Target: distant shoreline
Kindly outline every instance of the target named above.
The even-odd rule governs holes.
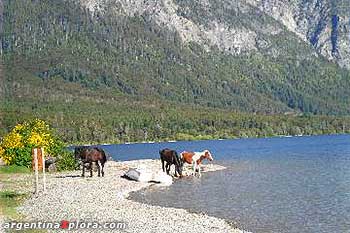
[[[251,139],[259,139],[280,138],[285,138],[302,137],[323,136],[333,136],[350,135],[350,134],[346,133],[339,133],[337,134],[327,134],[301,135],[279,135],[268,137],[248,137],[222,138],[212,139],[184,140],[154,141],[137,141],[133,142],[113,143],[114,142],[109,143],[105,143],[79,144],[80,143],[75,144],[71,144],[66,147],[85,146],[100,146],[121,145],[125,145],[146,144],[150,144],[171,143],[184,142],[205,141],[223,141],[230,140]]]

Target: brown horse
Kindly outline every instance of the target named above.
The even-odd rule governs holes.
[[[182,161],[193,165],[193,175],[195,175],[197,169],[197,165],[198,167],[199,176],[201,176],[200,164],[201,164],[204,159],[208,159],[209,161],[213,161],[213,158],[209,150],[205,150],[202,152],[189,152],[185,151],[180,154],[181,159]]]
[[[171,164],[172,165],[175,164],[175,176],[177,176],[177,172],[182,178],[182,171],[183,163],[181,159],[179,157],[176,151],[167,148],[160,151],[159,152],[163,171],[164,173],[166,168],[166,172],[169,176]],[[165,168],[164,166],[164,162],[166,162]]]
[[[98,169],[98,174],[99,178],[101,172],[103,177],[104,175],[104,165],[107,159],[106,160],[106,155],[103,149],[96,147],[90,147],[84,146],[80,147],[76,147],[74,152],[75,158],[75,159],[80,160],[83,166],[82,175],[83,178],[85,175],[85,170],[86,164],[90,165],[88,166],[90,170],[90,177],[94,176],[93,175],[92,166],[93,162],[95,162]]]

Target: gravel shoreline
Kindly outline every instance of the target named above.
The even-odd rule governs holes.
[[[191,213],[184,209],[168,208],[140,203],[127,199],[130,192],[136,191],[154,184],[131,181],[120,177],[130,168],[136,168],[141,166],[157,170],[162,166],[159,160],[134,160],[132,161],[118,162],[110,161],[106,162],[105,177],[101,178],[97,177],[95,172],[93,178],[88,177],[84,178],[80,177],[81,171],[53,174],[48,175],[47,180],[47,192],[32,197],[24,202],[18,209],[20,213],[26,216],[25,220],[30,221],[61,222],[62,220],[86,222],[90,221],[103,223],[108,222],[123,222],[128,226],[120,232],[135,232],[154,233],[158,232],[165,233],[181,232],[185,233],[189,232],[200,233],[208,232],[217,233],[242,233],[244,232],[233,227],[229,223],[222,219],[201,214]],[[205,165],[203,172],[225,169],[224,167],[217,165]],[[115,232],[117,230],[85,229],[83,232]],[[58,232],[56,229],[48,232]],[[83,230],[78,230],[74,232],[81,232]]]

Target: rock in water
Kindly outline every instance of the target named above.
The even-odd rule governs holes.
[[[151,170],[143,169],[137,169],[131,168],[123,175],[127,177],[130,179],[141,182],[155,182],[168,185],[172,184],[172,177],[161,171],[153,172]]]
[[[130,179],[137,181],[139,181],[140,173],[141,172],[139,172],[135,169],[129,169],[124,175],[124,176],[129,178]]]
[[[139,170],[131,168],[131,169],[128,170],[124,175],[129,178],[136,181],[143,182],[150,182],[152,179],[152,173],[145,170]]]

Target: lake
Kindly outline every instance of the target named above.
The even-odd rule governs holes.
[[[158,151],[163,148],[168,147],[179,151],[186,150],[200,151],[207,148],[212,152],[215,163],[227,166],[226,170],[203,174],[201,178],[190,177],[178,180],[171,187],[152,187],[132,194],[131,198],[137,201],[162,206],[183,208],[196,212],[201,212],[236,223],[239,228],[258,233],[268,233],[277,232],[294,233],[298,232],[309,233],[343,233],[350,232],[350,135],[333,135],[329,136],[291,137],[256,139],[221,140],[145,144],[114,145],[103,146],[116,160],[127,160],[147,158],[159,158]]]

